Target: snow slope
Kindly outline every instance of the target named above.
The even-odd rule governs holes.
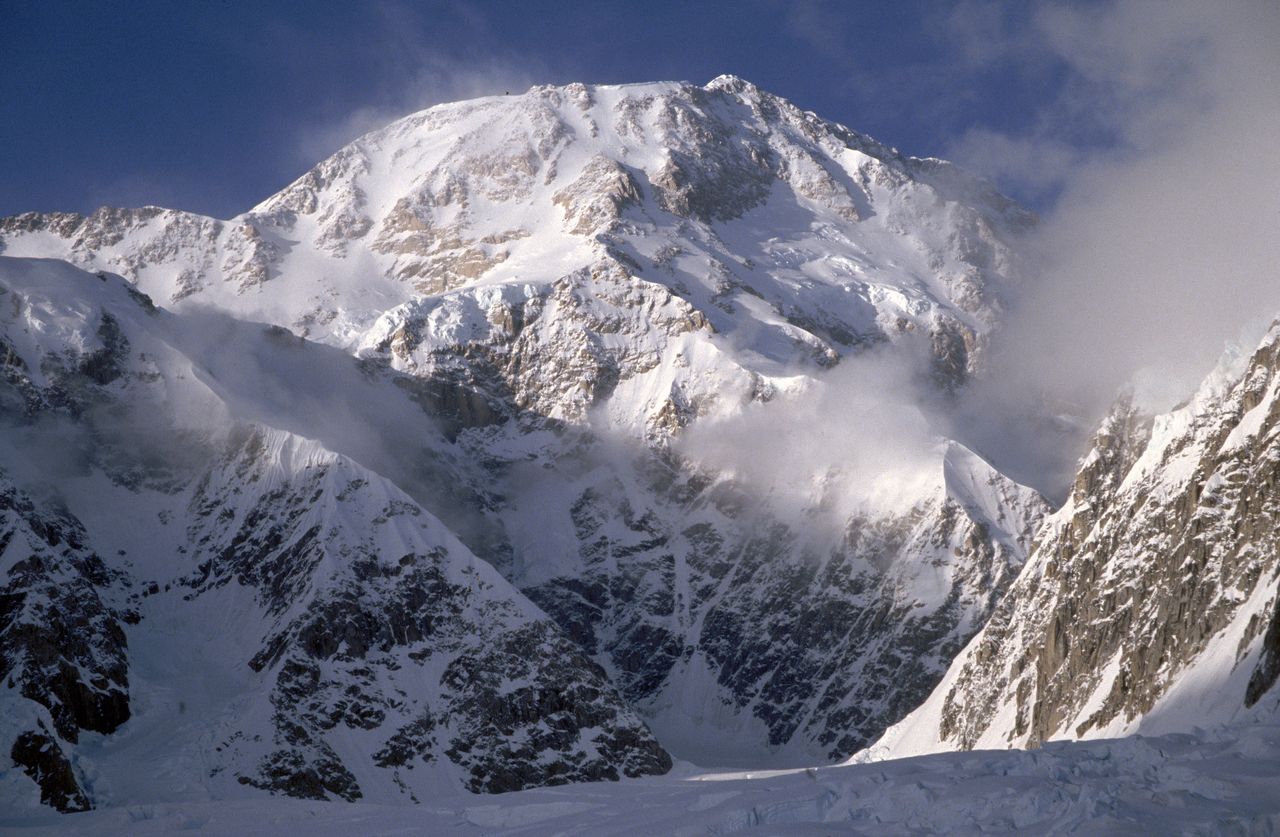
[[[524,95],[439,105],[358,139],[243,216],[224,221],[158,208],[100,211],[91,216],[29,213],[0,222],[0,242],[10,256],[50,256],[122,274],[164,305],[186,299],[210,303],[248,319],[273,322],[341,347],[358,347],[376,319],[423,295],[447,301],[490,287],[489,296],[544,286],[600,261],[611,261],[678,294],[706,317],[718,333],[731,334],[767,359],[790,358],[797,351],[833,357],[862,342],[916,328],[971,334],[993,324],[1012,267],[1010,239],[1031,217],[985,185],[940,161],[909,158],[726,75],[702,87],[682,83],[534,88]]]
[[[482,799],[436,799],[414,807],[324,803],[288,800],[140,805],[61,817],[0,817],[0,825],[18,836],[63,833],[152,835],[194,830],[213,835],[345,834],[385,835],[413,833],[464,835],[687,835],[735,833],[792,835],[877,834],[1064,833],[1269,834],[1280,828],[1280,797],[1273,791],[1280,782],[1280,729],[1270,724],[1165,736],[1050,744],[1034,752],[988,751],[943,754],[875,764],[747,773],[708,772],[687,768],[665,777],[527,791]]]

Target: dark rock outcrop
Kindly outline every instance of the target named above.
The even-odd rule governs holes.
[[[71,765],[58,743],[42,728],[37,731],[26,731],[15,739],[10,754],[11,760],[39,786],[41,802],[65,813],[89,810],[92,806],[78,783]]]

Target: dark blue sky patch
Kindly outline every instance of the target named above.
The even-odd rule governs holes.
[[[359,133],[436,102],[489,93],[519,92],[534,83],[618,83],[657,80],[707,81],[722,73],[732,73],[916,156],[947,156],[974,128],[1012,134],[1032,130],[1040,105],[1057,95],[1067,74],[1052,53],[1025,37],[1032,11],[980,2],[788,3],[751,0],[736,2],[448,2],[351,4],[331,2],[140,2],[6,3],[0,43],[0,215],[30,210],[91,210],[99,205],[161,205],[227,217],[248,209]],[[1029,189],[1019,196],[1033,204],[1044,197]]]

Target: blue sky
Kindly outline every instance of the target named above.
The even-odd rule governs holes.
[[[614,2],[294,2],[6,2],[0,34],[0,215],[29,210],[90,210],[99,205],[158,204],[228,217],[278,190],[344,142],[403,113],[451,99],[576,80],[604,83],[674,79],[704,82],[727,71],[912,154],[953,157],[989,173],[1018,197],[1036,206],[1053,195],[1053,181],[1026,175],[1045,149],[1032,151],[1021,174],[988,166],[974,137],[1027,137],[1042,129],[1046,102],[1057,101],[1076,76],[1044,36],[1040,7],[969,0],[953,2]],[[1107,144],[1112,138],[1080,131],[1069,147]]]

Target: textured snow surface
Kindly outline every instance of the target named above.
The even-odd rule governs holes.
[[[489,798],[435,798],[413,807],[269,800],[141,805],[63,816],[6,817],[0,813],[0,827],[13,834],[154,835],[191,831],[223,835],[383,835],[406,834],[493,835],[706,835],[736,833],[768,835],[979,833],[1058,834],[1275,834],[1280,826],[1280,726],[1260,724],[1177,735],[1051,744],[1035,751],[981,751],[943,754],[872,764],[754,773],[701,771],[685,765],[666,777],[523,791]]]
[[[52,256],[127,276],[164,306],[190,298],[287,327],[340,346],[354,347],[377,318],[422,294],[448,299],[460,286],[490,298],[512,286],[545,284],[614,254],[650,280],[670,286],[763,355],[791,357],[796,346],[820,352],[902,328],[898,321],[923,325],[942,312],[978,330],[992,324],[1011,258],[1006,239],[1031,218],[985,184],[940,161],[907,158],[847,128],[824,121],[738,79],[723,77],[703,86],[675,82],[613,86],[536,87],[524,94],[446,104],[403,118],[346,146],[285,189],[239,217],[225,221],[157,208],[101,211],[92,216],[27,214],[0,222],[0,242],[10,256]],[[744,288],[763,303],[743,316]],[[455,327],[438,333],[438,340],[459,335]]]
[[[21,215],[0,220],[0,251],[9,256],[51,257],[124,275],[163,306],[204,304],[425,374],[442,363],[439,354],[509,341],[532,322],[524,341],[547,355],[584,348],[547,346],[582,322],[592,334],[586,346],[624,358],[621,380],[635,379],[610,398],[610,422],[639,435],[654,431],[666,402],[703,411],[806,363],[826,365],[879,341],[916,333],[933,338],[948,376],[972,371],[977,336],[994,327],[1016,274],[1012,241],[1032,217],[984,184],[937,160],[912,159],[730,76],[703,86],[680,83],[535,88],[524,94],[446,104],[403,118],[348,145],[288,187],[241,216],[225,221],[157,208]],[[595,392],[575,386],[529,397],[542,414],[579,419]],[[600,281],[600,267],[630,274],[626,283]],[[619,329],[616,320],[638,319],[645,328]],[[668,339],[693,330],[678,346]]]

